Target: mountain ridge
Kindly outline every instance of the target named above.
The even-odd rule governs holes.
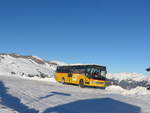
[[[3,74],[18,75],[32,77],[36,76],[39,77],[46,78],[44,77],[49,77],[53,76],[53,72],[54,73],[57,66],[58,65],[59,65],[58,63],[47,61],[35,56],[29,55],[21,55],[13,53],[0,53],[0,74]]]

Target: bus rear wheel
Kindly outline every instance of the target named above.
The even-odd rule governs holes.
[[[84,81],[81,79],[79,83],[79,87],[84,88],[85,86],[84,85]]]
[[[65,79],[63,77],[61,80],[62,85],[63,84],[65,84]]]

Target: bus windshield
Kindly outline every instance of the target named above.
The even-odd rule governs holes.
[[[107,74],[106,70],[102,70],[98,68],[90,68],[92,69],[88,69],[89,75],[90,73],[90,78],[101,80],[105,80],[106,78],[106,72]]]

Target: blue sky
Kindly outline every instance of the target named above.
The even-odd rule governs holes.
[[[108,66],[108,71],[113,73],[122,72],[134,72],[148,74],[144,69],[150,66],[150,22],[150,0],[0,0],[0,52],[5,53],[16,53],[26,55],[34,55],[38,56],[47,60],[58,60],[63,61],[69,63],[83,63],[100,64]]]

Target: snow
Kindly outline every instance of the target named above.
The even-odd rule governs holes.
[[[148,90],[144,87],[137,87],[129,90],[125,89],[121,88],[123,87],[113,85],[106,88],[106,90],[110,93],[120,94],[127,95],[137,95],[135,96],[140,95],[150,95],[150,90]]]
[[[99,112],[106,113],[149,113],[150,111],[150,100],[149,95],[124,95],[120,93],[119,94],[111,93],[113,92],[107,93],[111,90],[106,90],[91,88],[79,88],[78,86],[70,85],[63,85],[59,83],[55,83],[47,81],[41,81],[25,79],[20,77],[14,76],[2,76],[1,74],[0,79],[0,113],[54,113],[101,113]],[[116,88],[116,92],[120,88]],[[114,91],[114,88],[110,88],[113,89]]]
[[[125,110],[121,111],[117,108],[123,108],[129,109],[128,113],[149,113],[150,111],[149,104],[150,106],[150,90],[148,90],[150,87],[150,77],[142,74],[132,73],[122,73],[110,74],[112,73],[107,74],[107,78],[112,81],[114,85],[108,87],[104,90],[92,88],[88,88],[82,89],[72,85],[62,85],[55,81],[54,76],[55,71],[57,66],[46,62],[42,64],[40,64],[31,59],[27,58],[16,58],[9,55],[0,55],[0,113],[14,113],[18,112],[25,113],[38,113],[36,112],[45,113],[68,113],[66,112],[73,113],[98,113],[102,110],[105,113],[126,113]],[[82,65],[80,64],[67,64],[63,62],[59,61],[50,61],[56,63],[60,66],[65,65]],[[107,103],[112,103],[118,105],[114,112],[110,110],[113,109],[112,104],[110,105]],[[36,56],[32,56],[35,58],[44,62],[44,60]],[[100,106],[104,106],[104,109],[99,107]],[[21,111],[21,109],[28,110],[26,111]],[[11,100],[15,101],[15,103],[12,103]],[[112,109],[108,109],[109,106]],[[18,110],[18,105],[20,107]]]
[[[68,65],[68,64],[61,61],[53,60],[50,62],[58,64],[60,66]]]
[[[138,87],[144,87],[148,89],[150,89],[150,76],[142,75],[144,74],[130,73],[122,73],[110,74],[111,73],[107,74],[107,78],[112,81],[113,81],[113,84],[116,85],[120,86],[125,89],[130,89]]]
[[[35,77],[33,76],[44,77],[42,78],[47,77],[53,77],[54,73],[55,73],[56,67],[55,65],[51,65],[45,62],[45,64],[39,64],[32,60],[33,59],[21,58],[16,58],[9,55],[1,55],[0,58],[0,75],[11,75],[26,76]],[[38,59],[40,59],[39,57]]]
[[[142,74],[132,73],[117,73],[111,74],[113,73],[108,73],[107,76],[109,79],[112,79],[120,81],[124,80],[128,80],[131,79],[135,81],[141,81],[145,80],[149,78],[150,80],[150,78]]]
[[[42,81],[53,82],[58,82],[54,79],[56,78],[41,78],[34,76],[36,77],[27,77],[23,76],[25,77],[21,77],[19,78],[30,80]]]
[[[33,57],[40,60],[44,60],[43,59],[37,56],[31,56]]]

